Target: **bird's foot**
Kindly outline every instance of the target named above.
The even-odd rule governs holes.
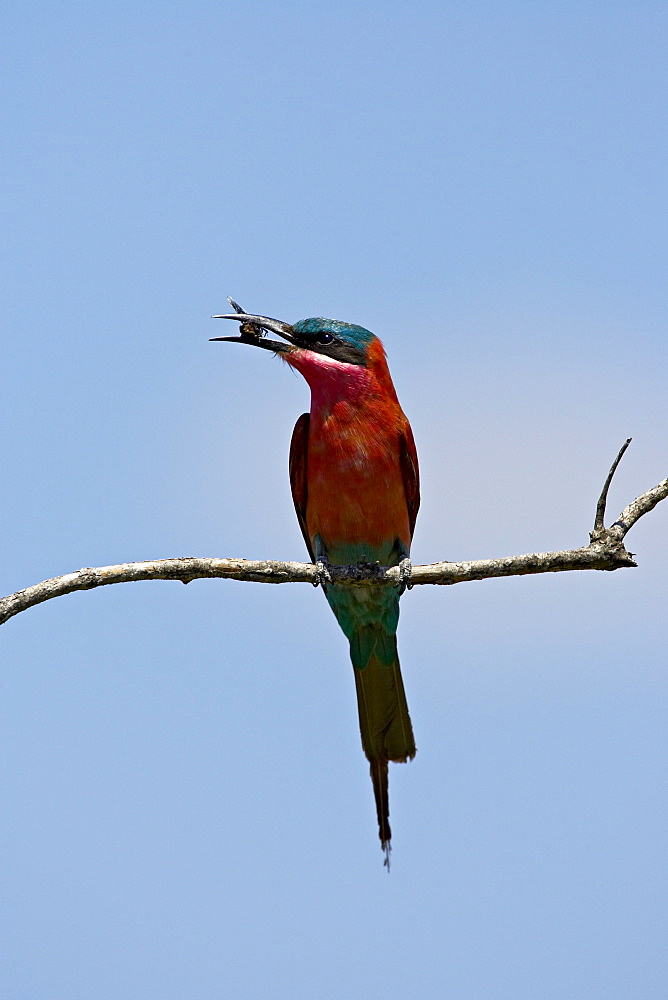
[[[400,561],[399,566],[399,591],[400,597],[406,589],[411,590],[413,585],[411,582],[412,570],[412,561],[407,557]]]
[[[321,586],[324,590],[326,584],[331,584],[332,582],[331,575],[329,571],[329,564],[327,560],[321,558],[316,561],[315,565],[316,575],[312,585],[315,587]]]

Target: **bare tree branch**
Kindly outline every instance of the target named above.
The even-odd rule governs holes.
[[[630,529],[640,517],[649,512],[662,500],[668,496],[668,479],[664,479],[661,483],[649,490],[633,501],[623,510],[619,517],[608,530],[612,534],[622,540]]]
[[[612,477],[629,442],[627,440],[613,464],[598,502],[594,529],[590,534],[591,541],[588,546],[571,550],[526,554],[493,559],[462,562],[441,562],[412,568],[411,586],[426,584],[451,585],[462,582],[499,577],[579,570],[614,570],[638,565],[623,545],[623,539],[633,525],[668,495],[668,478],[644,493],[626,506],[616,521],[607,529],[603,524],[607,494]],[[159,579],[188,583],[195,579],[220,578],[263,583],[318,583],[317,567],[309,563],[190,557],[128,563],[96,568],[87,568],[39,583],[0,600],[0,624],[29,607],[68,593],[117,583]],[[374,565],[342,566],[328,566],[333,582],[346,585],[366,584],[397,585],[400,581],[400,568]]]

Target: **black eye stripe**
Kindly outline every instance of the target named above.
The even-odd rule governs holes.
[[[308,333],[298,334],[295,341],[300,347],[331,357],[344,363],[360,365],[366,365],[366,356],[364,350],[344,340],[329,332],[321,331],[316,333]]]

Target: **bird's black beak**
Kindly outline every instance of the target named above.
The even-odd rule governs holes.
[[[237,312],[231,314],[216,315],[211,318],[233,320],[240,323],[240,335],[236,337],[225,337],[209,338],[212,341],[235,342],[254,345],[278,353],[288,353],[294,350],[294,332],[292,327],[288,324],[272,318],[245,313],[237,303],[230,299],[228,299]],[[273,332],[284,338],[288,343],[272,340],[265,338],[265,331]]]

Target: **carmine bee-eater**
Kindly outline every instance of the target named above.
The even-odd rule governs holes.
[[[400,669],[396,639],[400,595],[410,574],[409,551],[420,499],[417,454],[410,426],[399,404],[379,338],[360,326],[323,318],[310,318],[291,325],[268,317],[246,314],[230,299],[237,313],[215,317],[241,322],[240,336],[211,339],[247,343],[276,353],[303,375],[311,388],[311,412],[300,415],[292,435],[289,462],[292,497],[305,542],[328,601],[349,643],[356,685],[362,746],[370,765],[382,848],[389,867],[390,837],[388,789],[388,761],[404,762],[413,758],[416,750]],[[400,565],[401,585],[337,585],[331,582],[328,565]],[[264,330],[281,336],[282,342],[264,338]]]

